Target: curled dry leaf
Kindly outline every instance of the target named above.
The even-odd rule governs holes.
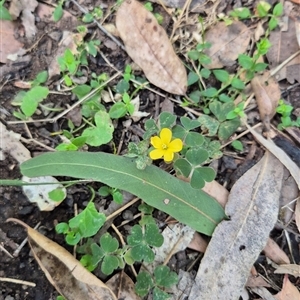
[[[263,251],[267,257],[277,264],[289,264],[290,262],[289,258],[286,254],[273,239],[269,238],[267,243]]]
[[[249,275],[250,269],[267,242],[270,232],[276,223],[278,212],[280,192],[282,183],[283,167],[277,159],[271,153],[267,151],[262,159],[248,171],[235,183],[230,192],[228,202],[225,209],[226,214],[230,216],[230,220],[221,222],[216,228],[202,260],[195,280],[196,282],[192,289],[189,300],[204,299],[212,299],[216,300],[231,299],[238,299],[243,290]]]
[[[211,58],[212,62],[205,67],[211,69],[217,68],[221,68],[225,66],[229,66],[233,65],[235,61],[238,57],[238,55],[245,52],[249,43],[251,33],[249,28],[240,21],[237,21],[228,26],[223,22],[218,22],[215,26],[208,30],[205,37],[206,41],[212,44],[211,48],[206,50],[206,54]]]
[[[275,295],[275,299],[280,300],[299,300],[300,298],[300,294],[297,288],[289,281],[288,276],[289,275],[285,275],[284,277],[282,289],[279,293]]]
[[[295,214],[295,219],[298,230],[300,233],[300,197],[298,197],[296,205]]]
[[[103,300],[107,299],[114,300],[118,300],[109,287],[102,282],[95,276],[82,266],[80,262],[75,259],[69,252],[54,242],[44,236],[21,221],[12,218],[7,220],[20,224],[26,228],[28,236],[28,241],[34,256],[47,278],[59,293],[69,300],[87,299],[98,300]]]
[[[261,120],[263,121],[265,120],[270,121],[276,112],[276,108],[281,97],[281,92],[278,83],[274,79],[274,78],[270,76],[269,72],[266,72],[262,75],[257,76],[252,79],[251,84],[258,106],[260,114]]]
[[[132,59],[136,63],[141,67],[147,78],[151,83],[164,90],[170,93],[182,95],[185,94],[187,86],[187,74],[184,66],[176,54],[171,44],[165,31],[158,23],[153,14],[145,9],[142,4],[134,0],[125,0],[119,8],[116,17],[116,25],[120,35],[125,45],[127,53]]]
[[[283,264],[285,265],[281,265],[273,272],[276,274],[289,274],[295,277],[300,277],[300,265],[294,264]]]

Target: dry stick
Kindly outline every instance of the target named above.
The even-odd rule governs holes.
[[[17,257],[24,246],[27,242],[28,240],[28,238],[25,238],[23,241],[15,251],[14,250],[13,256],[16,257]],[[35,229],[37,229],[41,223],[40,221],[34,228]],[[27,224],[26,226],[28,226]]]
[[[114,224],[111,225],[111,226],[118,236],[121,242],[122,246],[125,246],[126,244],[122,236],[122,235]],[[130,265],[132,271],[135,277],[137,277],[137,273],[133,265]]]
[[[35,283],[27,281],[20,280],[16,279],[8,278],[0,277],[0,281],[5,282],[9,282],[19,284],[35,287],[36,285]]]
[[[222,145],[220,149],[222,149],[228,145],[232,143],[232,141],[237,140],[241,137],[250,132],[250,129],[248,129],[246,130],[237,136],[232,140],[228,142],[223,145]],[[261,122],[257,124],[252,127],[252,129],[255,129],[261,126],[262,124]]]
[[[108,221],[108,220],[113,218],[119,214],[127,208],[135,203],[141,199],[137,197],[135,198],[126,204],[124,205],[113,213],[106,217],[106,221]]]
[[[93,19],[94,23],[97,24],[97,25],[101,31],[105,34],[119,46],[122,50],[126,51],[126,50],[123,44],[107,31],[97,20]],[[89,12],[86,10],[79,4],[74,0],[71,0],[71,2],[77,6],[80,10],[82,12],[85,14],[86,14]]]
[[[6,254],[11,258],[15,258],[3,247],[0,243],[0,251],[2,251]]]
[[[93,90],[88,94],[75,103],[71,106],[56,116],[52,118],[48,118],[35,120],[15,121],[8,121],[7,124],[11,124],[9,125],[16,124],[30,123],[41,122],[55,122],[62,117],[68,113],[73,109],[83,102],[87,100],[93,96],[106,85],[113,80],[122,74],[123,73],[119,72],[110,77],[107,81],[103,83],[98,87]]]

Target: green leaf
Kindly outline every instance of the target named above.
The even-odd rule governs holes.
[[[53,190],[48,193],[49,198],[53,201],[58,202],[60,202],[65,199],[66,195],[66,194],[64,190],[60,188],[57,188]]]
[[[160,285],[158,286],[169,288],[174,285],[177,284],[178,280],[178,276],[175,272],[171,272],[169,267],[168,266],[160,265],[162,266],[157,266],[154,271],[154,275],[156,284]]]
[[[269,64],[263,63],[256,63],[254,67],[254,69],[256,72],[260,72],[266,69],[268,65]]]
[[[69,224],[70,228],[78,228],[82,237],[89,237],[95,235],[103,225],[106,219],[105,215],[104,214],[97,211],[93,202],[89,202],[86,208],[80,213],[76,216],[69,220]],[[56,152],[59,153],[67,153],[65,152]]]
[[[208,79],[211,73],[212,72],[208,69],[204,68],[202,68],[200,72],[200,73],[203,78]]]
[[[198,103],[200,101],[201,95],[201,91],[197,90],[195,91],[194,91],[188,95],[191,100],[196,103]]]
[[[243,144],[238,140],[236,140],[232,142],[231,145],[234,149],[241,151],[243,151]]]
[[[223,70],[213,70],[213,73],[218,80],[223,83],[224,83],[228,82],[229,78],[229,73],[227,71]]]
[[[234,100],[225,94],[223,93],[219,95],[219,100],[225,103],[230,102],[231,102]]]
[[[58,5],[55,9],[53,13],[53,18],[55,22],[57,22],[62,18],[63,14],[63,10],[62,5]]]
[[[191,165],[196,166],[200,165],[205,162],[208,158],[208,153],[206,150],[199,148],[193,148],[189,150],[188,150],[186,154],[186,158]]]
[[[164,240],[163,237],[160,233],[157,225],[155,224],[148,224],[145,228],[145,240],[149,246],[159,247],[162,246]]]
[[[268,26],[270,30],[274,30],[276,28],[278,24],[278,22],[277,18],[273,17],[271,17],[268,23]]]
[[[240,121],[238,118],[228,121],[222,122],[219,128],[218,135],[219,139],[224,140],[228,139],[237,129],[240,125]]]
[[[201,115],[198,119],[198,120],[201,124],[201,129],[204,131],[208,130],[208,136],[213,136],[217,134],[217,131],[220,123],[215,119],[209,116],[205,115]]]
[[[94,18],[92,14],[90,13],[88,13],[84,15],[82,19],[83,22],[86,23],[91,23],[92,22]]]
[[[63,222],[62,223],[58,223],[55,227],[56,232],[60,234],[64,234],[68,232],[69,228],[69,225],[67,223]]]
[[[249,56],[245,54],[240,54],[238,57],[238,61],[241,66],[245,69],[248,70],[252,68],[253,64],[254,63],[252,58]]]
[[[167,293],[163,291],[159,288],[158,287],[154,287],[153,292],[153,300],[165,300],[170,299],[170,295]]]
[[[188,82],[187,80],[188,84],[187,85],[189,86],[195,83],[199,80],[199,78],[198,74],[192,71],[190,73],[189,71],[188,78]]]
[[[192,50],[188,52],[188,57],[192,60],[197,60],[199,57],[199,52],[195,50]]]
[[[267,16],[268,12],[271,8],[271,6],[268,2],[264,1],[260,1],[257,6],[257,10],[259,17],[263,17]]]
[[[38,106],[39,101],[40,102],[48,96],[49,90],[48,88],[39,86],[35,86],[25,94],[22,101],[21,108],[22,112],[28,117],[32,116],[36,110]]]
[[[43,71],[39,73],[38,73],[36,77],[36,81],[37,80],[39,84],[45,83],[47,81],[48,77],[48,73],[47,71]]]
[[[160,129],[165,128],[171,128],[175,123],[177,116],[168,112],[162,112],[159,117],[159,123]]]
[[[108,275],[112,274],[114,270],[118,268],[119,264],[118,258],[114,256],[108,255],[109,256],[105,256],[102,262],[101,267],[102,272],[106,275]]]
[[[277,17],[281,16],[283,12],[283,6],[281,2],[280,2],[276,4],[273,10],[273,15]]]
[[[218,92],[216,88],[207,88],[207,89],[201,92],[201,95],[205,97],[212,98],[216,96],[217,96]]]
[[[108,113],[104,111],[99,111],[94,116],[96,127],[91,127],[84,130],[82,134],[83,137],[87,137],[86,143],[89,145],[94,146],[99,146],[107,143],[111,141],[114,128],[112,122]]]
[[[197,132],[188,132],[184,141],[187,146],[190,147],[198,147],[202,145],[204,140],[203,136]]]
[[[217,118],[219,122],[222,122],[226,120],[226,117],[229,111],[232,111],[235,107],[235,106],[233,102],[224,103],[224,104],[220,102],[215,100],[209,104],[209,107],[211,111]]]
[[[115,252],[119,247],[119,243],[117,239],[112,237],[109,233],[106,233],[102,235],[100,239],[100,244],[104,252],[108,253]]]
[[[141,271],[137,276],[136,281],[137,279],[135,286],[135,290],[138,295],[142,297],[146,296],[154,285],[153,281],[149,273],[145,271]]]
[[[237,78],[233,78],[232,82],[231,83],[232,86],[237,89],[242,90],[245,88],[245,83],[239,79]]]
[[[12,20],[12,18],[9,12],[3,5],[3,3],[1,3],[0,8],[0,20]]]
[[[180,118],[180,121],[183,126],[186,130],[192,130],[198,128],[200,126],[200,122],[196,120],[193,120],[187,117],[184,117],[184,116]]]
[[[80,85],[79,85],[75,87],[72,91],[76,96],[80,99],[88,94],[91,90],[92,89],[91,86],[84,84]]]
[[[115,102],[111,108],[110,107],[109,114],[110,118],[115,119],[121,118],[122,117],[126,115],[127,111],[126,104],[123,102]]]
[[[211,235],[214,229],[219,222],[225,218],[224,210],[216,200],[203,192],[192,189],[189,184],[178,179],[159,168],[155,166],[149,166],[144,170],[138,170],[133,160],[126,157],[122,157],[106,153],[67,152],[44,153],[21,164],[21,173],[26,176],[30,177],[34,177],[50,175],[55,176],[65,176],[86,179],[103,182],[105,184],[123,190],[127,191],[139,197],[149,205],[167,213],[179,221],[206,235]],[[169,199],[168,205],[163,201]]]
[[[195,168],[191,177],[191,179],[190,183],[193,188],[197,189],[201,189],[204,187],[205,183],[205,182],[209,182],[213,181],[216,175],[216,174],[213,168],[209,167],[197,167],[199,168]]]
[[[192,170],[192,166],[191,165],[186,159],[180,158],[174,162],[174,168],[181,173],[184,177],[188,178]]]

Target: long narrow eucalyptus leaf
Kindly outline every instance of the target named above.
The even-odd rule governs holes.
[[[67,176],[103,182],[107,185],[127,191],[139,197],[148,204],[156,208],[169,214],[179,221],[187,225],[200,232],[211,235],[214,229],[219,222],[225,218],[225,214],[223,209],[217,201],[202,191],[193,189],[189,184],[176,178],[159,168],[151,165],[144,170],[138,170],[133,162],[130,158],[104,153],[72,152],[56,152],[54,153],[47,153],[24,162],[21,166],[21,171],[23,175],[30,177],[34,177],[50,175],[55,176]]]

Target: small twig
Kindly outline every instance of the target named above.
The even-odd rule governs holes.
[[[36,285],[35,283],[27,281],[19,280],[18,279],[8,278],[0,277],[0,281],[4,282],[8,282],[24,285],[35,287]]]
[[[97,20],[93,19],[94,23],[97,24],[97,25],[101,31],[105,34],[119,46],[122,50],[126,51],[126,50],[123,44],[107,31]],[[86,14],[89,12],[86,10],[79,4],[74,0],[71,0],[71,2],[77,6],[80,10],[82,12],[85,14]]]
[[[232,140],[228,142],[223,145],[222,145],[220,149],[222,149],[228,145],[232,143],[232,141],[237,140],[243,136],[250,132],[250,129],[248,129],[246,130],[237,136]],[[255,129],[261,126],[262,124],[261,122],[257,124],[252,127],[252,129]]]
[[[3,247],[0,243],[0,250],[4,252],[6,254],[11,258],[15,258]]]
[[[108,221],[108,220],[113,218],[118,215],[127,208],[134,204],[136,202],[140,200],[141,199],[137,197],[135,198],[126,204],[124,205],[113,213],[106,217],[106,221]]]
[[[27,242],[28,240],[28,238],[26,237],[16,250],[13,252],[13,256],[15,257],[19,257],[18,256],[20,252]],[[41,223],[40,221],[34,228],[35,229],[37,229]]]

